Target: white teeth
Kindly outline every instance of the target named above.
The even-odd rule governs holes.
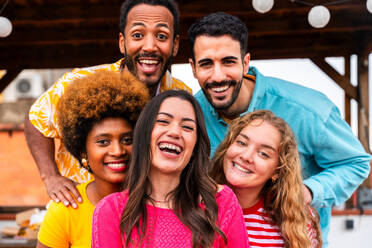
[[[245,169],[237,164],[235,163],[233,163],[233,166],[240,171],[246,173],[251,173],[251,171],[247,169]]]
[[[181,152],[181,148],[180,147],[173,144],[165,143],[160,143],[159,146],[160,149],[167,149],[176,151],[179,154]]]
[[[144,60],[139,60],[140,63],[149,64],[156,64],[159,62],[156,60],[142,59]]]
[[[216,93],[222,92],[228,89],[229,87],[229,85],[226,85],[222,87],[216,87],[210,88],[213,90],[211,91],[218,92]]]
[[[126,163],[110,163],[106,164],[108,167],[116,169],[119,168],[125,167],[126,165]]]

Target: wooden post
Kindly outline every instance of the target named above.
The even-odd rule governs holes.
[[[370,152],[369,141],[369,98],[368,75],[368,54],[365,52],[358,54],[358,60],[357,67],[358,73],[358,87],[357,85],[359,98],[358,107],[358,137],[363,145],[367,152]]]
[[[360,99],[358,106],[358,137],[363,145],[367,152],[371,153],[369,142],[369,84],[368,75],[369,65],[368,58],[369,52],[368,54],[368,49],[364,49],[358,56],[358,64],[357,62],[358,68],[358,91]],[[372,188],[372,178],[370,174],[369,178],[361,185]]]
[[[345,120],[351,127],[351,97],[349,96],[345,93],[344,100],[344,112]],[[350,72],[350,55],[348,55],[344,57],[344,72],[345,70],[344,76],[350,80],[351,79]]]
[[[314,57],[309,59],[316,65],[326,74],[335,82],[345,91],[345,95],[356,100],[358,100],[358,93],[357,88],[353,86],[350,82],[350,79],[343,75],[342,75],[324,60],[326,58]]]
[[[15,79],[22,70],[21,68],[10,68],[5,70],[7,71],[6,74],[1,78],[0,79],[0,93]]]

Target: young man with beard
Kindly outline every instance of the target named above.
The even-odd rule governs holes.
[[[91,180],[91,176],[86,169],[80,167],[78,162],[65,148],[61,141],[55,160],[54,139],[62,139],[56,123],[55,110],[63,91],[75,78],[87,76],[98,70],[120,71],[128,70],[140,80],[146,84],[152,96],[169,89],[181,89],[191,91],[184,83],[173,78],[167,70],[171,63],[172,58],[177,54],[179,42],[178,28],[179,24],[179,14],[177,4],[172,0],[127,0],[121,6],[119,42],[120,51],[124,54],[124,58],[112,64],[107,64],[81,69],[75,69],[61,78],[33,104],[28,117],[25,121],[25,132],[28,145],[31,152],[39,169],[41,177],[46,186],[47,192],[52,199],[57,202],[61,201],[67,206],[77,207],[75,199],[80,202],[82,198],[76,189],[76,184]]]
[[[364,179],[368,176],[370,168],[369,163],[371,157],[366,152],[347,124],[341,117],[338,109],[328,98],[321,93],[280,79],[264,76],[255,67],[249,67],[250,54],[246,52],[248,31],[246,25],[236,17],[220,12],[203,17],[192,25],[188,32],[192,57],[189,61],[202,90],[197,93],[196,97],[201,105],[204,115],[213,153],[226,134],[230,122],[237,117],[256,110],[263,109],[270,110],[288,122],[295,134],[301,159],[302,171],[304,179],[303,192],[306,202],[317,208],[320,215],[324,246],[326,247],[332,206],[338,205],[348,199]],[[245,170],[241,173],[251,173]]]

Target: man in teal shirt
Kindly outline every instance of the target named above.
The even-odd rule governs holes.
[[[213,153],[227,132],[229,122],[237,117],[256,110],[265,109],[270,110],[288,122],[296,137],[301,160],[304,183],[303,191],[306,201],[319,210],[324,247],[328,245],[327,239],[332,206],[338,205],[347,200],[368,175],[370,169],[369,162],[371,158],[364,150],[358,139],[354,136],[349,126],[341,117],[338,109],[326,96],[317,91],[276,78],[266,77],[253,67],[249,67],[250,54],[246,52],[247,42],[247,27],[238,18],[225,13],[219,12],[204,17],[193,24],[188,31],[192,56],[189,61],[192,67],[194,75],[198,80],[202,90],[195,95],[202,108],[204,115]]]

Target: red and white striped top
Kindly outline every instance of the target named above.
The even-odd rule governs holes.
[[[260,247],[271,248],[284,247],[284,241],[279,228],[268,216],[264,209],[263,198],[261,198],[255,205],[249,208],[243,209],[244,218],[246,227],[248,233],[250,245],[251,248],[262,248]],[[318,247],[317,233],[312,227],[310,223],[307,225],[308,229],[308,233],[311,243],[311,248]],[[314,215],[310,207],[309,209],[309,214]]]
[[[250,248],[259,248],[261,247],[270,248],[284,247],[284,241],[281,234],[279,227],[273,223],[267,214],[263,207],[263,197],[255,205],[249,208],[243,209],[243,213],[246,226],[249,238]]]

